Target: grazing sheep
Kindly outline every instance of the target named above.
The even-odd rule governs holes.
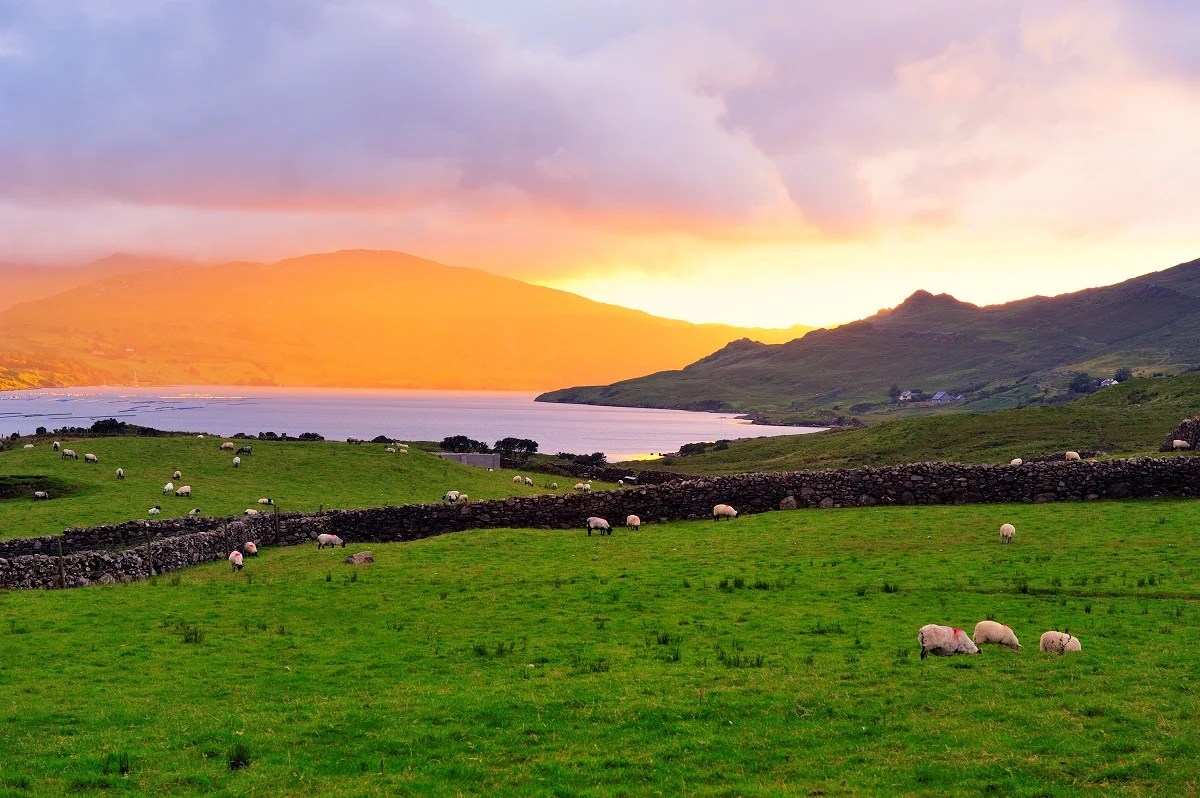
[[[261,498],[256,502],[260,505],[274,505],[273,499],[264,497],[265,498]]]
[[[518,475],[512,478],[513,484],[519,484],[517,485],[523,484],[523,478]]]
[[[1011,466],[1018,466],[1023,465],[1023,460],[1020,458],[1015,458],[1009,462]]]
[[[396,453],[396,448],[390,446],[385,448],[385,452],[390,453]]]
[[[920,657],[923,661],[929,653],[939,656],[947,656],[957,654],[979,654],[980,650],[971,640],[962,629],[941,625],[929,624],[920,628],[918,635],[918,641],[921,647]]]
[[[115,472],[116,478],[119,480],[123,480],[125,477],[125,473],[122,467],[118,467]]]
[[[1064,461],[1078,461],[1081,459],[1079,453],[1074,451],[1066,451],[1064,457]]]
[[[1009,523],[1005,523],[1000,528],[1000,539],[1002,544],[1010,543],[1015,534],[1015,527]]]
[[[628,515],[626,521],[626,526],[635,531],[639,531],[641,522],[638,515]]]
[[[259,511],[251,508],[247,508],[242,515],[249,516],[258,515]]]
[[[159,515],[161,512],[161,505],[156,505],[147,511],[149,515]]]
[[[235,454],[239,455],[244,454],[248,455],[252,455],[252,447],[248,445],[243,445],[236,450]]]
[[[61,459],[69,459],[78,460],[78,456],[74,450],[64,448],[61,453]]]
[[[618,485],[620,486],[624,486],[625,482],[624,483],[624,479],[618,479]]]
[[[991,620],[980,621],[974,628],[973,641],[977,647],[986,644],[994,644],[1007,647],[1015,651],[1019,651],[1021,647],[1017,638],[1011,628]]]
[[[552,490],[558,490],[558,483],[556,482],[551,482],[548,487]]]
[[[257,546],[254,542],[248,542],[243,543],[243,547],[244,553],[248,556],[257,556],[258,553]]]
[[[231,441],[227,441],[220,444],[220,450],[233,450],[236,448],[234,443],[230,442]]]
[[[173,480],[177,480],[181,479],[182,475],[180,470],[176,469],[173,473],[172,478]]]
[[[460,493],[459,498],[459,503],[465,505],[470,503],[469,496],[464,493]]]
[[[200,510],[197,506],[188,511],[187,515],[190,519],[196,517],[200,514]]]
[[[30,450],[35,448],[35,444],[25,444],[22,449]]]
[[[317,536],[318,550],[327,547],[333,548],[339,545],[344,548],[346,544],[339,536],[331,534],[324,533]]]
[[[712,513],[714,522],[722,518],[735,519],[738,513],[732,506],[725,504],[718,504],[713,507]]]
[[[609,524],[606,519],[599,517],[589,517],[586,522],[587,533],[590,537],[593,530],[598,530],[601,535],[611,535],[611,529]]]
[[[1190,449],[1190,445],[1187,441],[1179,439],[1174,439],[1171,444],[1173,450],[1177,450]]]
[[[34,500],[50,500],[50,495],[47,491],[39,490],[34,492],[33,496]]]
[[[183,485],[174,491],[174,495],[178,497],[190,497],[192,489],[190,485]]]
[[[583,484],[582,489],[581,487],[582,492],[589,493],[592,491],[592,487],[590,481]]]
[[[239,468],[241,461],[240,456],[235,456],[232,461],[233,468]]]
[[[84,462],[89,463],[98,464],[98,458],[96,454],[90,453],[84,453]]]
[[[444,494],[443,501],[450,503],[453,503],[458,501],[461,492],[454,490],[450,490]]]
[[[163,495],[167,495],[174,491],[175,487],[173,482],[169,482],[164,485],[162,491]]]
[[[60,442],[56,441],[54,441],[52,445],[53,450],[55,451],[59,451],[61,447]]]
[[[1043,652],[1063,654],[1070,652],[1081,652],[1081,645],[1078,638],[1064,632],[1054,631],[1047,631],[1040,636],[1039,650]]]
[[[534,487],[534,481],[529,477],[524,477],[524,485],[528,487]]]
[[[580,482],[577,482],[574,486],[573,490],[579,491],[583,491],[584,487],[584,483]]]
[[[229,554],[228,559],[231,565],[232,572],[240,571],[243,567],[243,556],[241,552],[235,550]]]

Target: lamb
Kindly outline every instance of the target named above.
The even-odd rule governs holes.
[[[90,453],[84,453],[84,462],[89,463],[98,464],[98,458],[96,454]]]
[[[159,515],[161,512],[161,505],[156,505],[147,511],[149,515]]]
[[[34,500],[49,500],[50,496],[49,492],[42,490],[36,490],[33,495]]]
[[[119,480],[123,480],[125,477],[125,473],[122,467],[118,467],[115,472],[116,478]]]
[[[236,572],[243,568],[243,556],[241,552],[235,550],[229,554],[228,559],[231,565],[231,571]]]
[[[256,502],[260,505],[274,505],[273,499],[269,498],[261,498]]]
[[[722,518],[735,519],[738,513],[733,507],[727,504],[718,504],[713,507],[712,515],[715,522]]]
[[[635,515],[628,515],[626,521],[626,527],[627,527],[637,532],[640,528],[640,524],[641,522],[639,516]]]
[[[1078,461],[1081,459],[1079,453],[1075,451],[1066,451],[1064,457],[1064,461]]]
[[[986,644],[994,644],[1007,647],[1015,651],[1019,651],[1021,647],[1017,638],[1011,628],[991,620],[985,620],[978,623],[974,628],[973,641],[977,647]]]
[[[162,491],[163,495],[167,495],[174,491],[175,487],[173,482],[167,482],[163,487]]]
[[[192,489],[190,485],[183,485],[174,491],[174,495],[178,497],[190,497]]]
[[[518,475],[513,477],[512,482],[518,485],[523,484],[523,478]]]
[[[450,490],[445,493],[442,500],[449,503],[453,503],[458,501],[460,496],[460,492],[455,490]]]
[[[327,547],[333,548],[339,545],[343,548],[345,548],[345,543],[338,535],[324,533],[317,536],[318,550]]]
[[[258,515],[259,511],[251,508],[247,508],[242,515],[249,516]]]
[[[1078,638],[1064,632],[1054,631],[1047,631],[1040,636],[1039,650],[1043,652],[1063,654],[1070,652],[1081,652],[1081,645]]]
[[[962,629],[941,625],[929,624],[920,628],[918,635],[918,641],[921,647],[920,657],[923,661],[930,652],[937,656],[947,656],[957,654],[979,654],[980,650],[971,640]]]
[[[69,459],[78,460],[78,456],[74,450],[64,448],[61,453],[61,459]]]
[[[233,468],[237,468],[240,466],[241,460],[240,456],[235,456],[232,461]]]
[[[1179,439],[1174,439],[1171,444],[1173,450],[1177,450],[1190,449],[1190,445],[1187,441]]]
[[[1010,461],[1010,466],[1018,466],[1023,465],[1023,460],[1020,458],[1015,458]]]
[[[22,449],[30,450],[35,448],[35,444],[25,444]]]
[[[1011,542],[1015,534],[1015,527],[1009,523],[1005,523],[1000,528],[1000,539],[1002,544],[1012,543]]]
[[[252,447],[248,445],[243,445],[236,450],[235,454],[239,455],[244,454],[248,455],[252,455]]]
[[[190,519],[196,517],[200,514],[200,510],[197,506],[188,511],[187,515]]]
[[[525,477],[524,482],[525,486],[530,487],[534,487],[534,481],[529,477]]]
[[[257,546],[254,542],[248,542],[243,543],[243,550],[247,556],[257,556],[258,553]]]
[[[586,522],[587,533],[590,537],[593,530],[598,530],[601,535],[611,535],[611,529],[609,524],[606,519],[599,517],[589,517]]]
[[[236,448],[234,443],[230,442],[231,441],[227,441],[220,444],[220,450],[233,450]]]
[[[52,442],[52,447],[54,451],[59,451],[61,447],[60,442],[56,441]]]
[[[177,480],[181,479],[182,475],[180,470],[176,469],[173,473],[172,479]]]

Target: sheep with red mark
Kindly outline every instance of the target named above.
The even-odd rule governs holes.
[[[634,531],[638,531],[640,528],[641,521],[639,516],[631,514],[627,516],[626,523],[626,527]]]
[[[243,544],[243,550],[246,556],[250,556],[253,557],[258,555],[258,551],[256,543],[248,541]]]
[[[240,551],[234,550],[229,554],[228,559],[231,565],[231,570],[234,572],[241,570],[243,567],[243,556]]]
[[[929,653],[938,656],[948,656],[958,654],[979,654],[980,650],[961,628],[933,624],[929,624],[920,628],[918,634],[918,641],[921,647],[920,656],[923,661]]]

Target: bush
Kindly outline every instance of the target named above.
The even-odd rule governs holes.
[[[444,438],[439,445],[442,450],[451,452],[462,453],[476,452],[481,453],[486,453],[490,451],[486,443],[472,439],[463,435],[457,435]]]

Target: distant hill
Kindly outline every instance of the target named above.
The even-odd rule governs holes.
[[[111,276],[152,270],[196,265],[195,263],[162,257],[119,253],[81,266],[53,266],[0,262],[0,310],[25,302],[41,299]]]
[[[451,267],[396,252],[348,251],[289,259],[273,264],[182,265],[112,276],[0,312],[0,388],[54,385],[156,383],[537,390],[568,382],[617,379],[686,363],[730,341],[751,335],[766,341],[787,340],[812,328],[761,330],[669,320],[471,269]]]
[[[944,408],[995,409],[1051,399],[1061,394],[1075,371],[1109,375],[1121,366],[1150,371],[1181,371],[1200,361],[1200,260],[1112,285],[1054,297],[1039,296],[995,306],[980,307],[919,290],[895,308],[840,327],[813,331],[797,340],[775,345],[740,339],[684,368],[609,384],[569,388],[542,394],[541,401],[648,407],[761,412],[776,420],[827,420],[833,416],[897,410],[889,401],[890,386],[964,398]]]

